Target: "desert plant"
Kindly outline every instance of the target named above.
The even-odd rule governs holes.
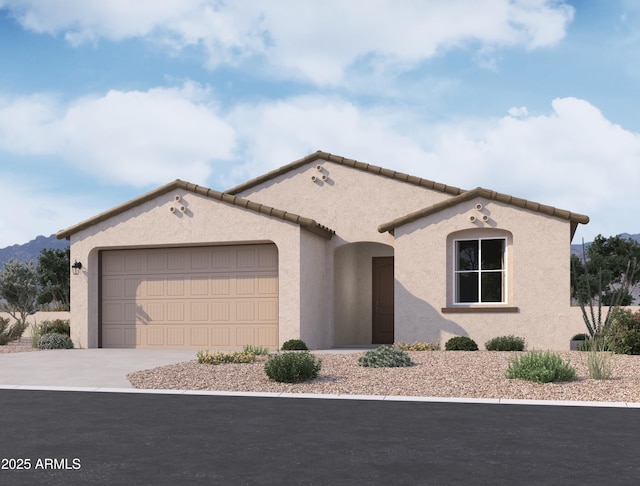
[[[611,359],[612,353],[608,350],[603,338],[593,338],[585,342],[589,347],[588,351],[587,362],[589,374],[590,378],[598,380],[606,380],[611,378],[612,374],[612,370]]]
[[[394,347],[406,351],[435,351],[440,349],[439,343],[421,342],[416,341],[411,343],[400,342],[394,343]]]
[[[361,356],[358,360],[359,366],[370,367],[406,367],[414,365],[411,359],[407,353],[399,348],[391,347],[383,345],[375,349],[366,352],[364,356]]]
[[[607,334],[612,318],[612,309],[624,304],[626,299],[631,295],[630,290],[638,279],[639,271],[636,258],[631,252],[626,256],[621,256],[622,260],[616,263],[615,278],[603,274],[610,273],[602,259],[598,257],[595,263],[587,260],[585,246],[583,240],[583,257],[582,262],[575,256],[571,257],[572,280],[578,304],[581,309],[583,319],[590,337],[602,336]],[[598,234],[598,245],[602,246],[606,241]],[[602,307],[606,303],[608,307],[603,317]],[[637,243],[628,243],[637,248]],[[603,279],[606,281],[603,287]]]
[[[288,383],[296,383],[311,380],[317,377],[321,367],[321,360],[317,359],[307,351],[299,352],[291,352],[271,355],[265,365],[264,369],[267,376],[274,381]]]
[[[22,335],[28,324],[25,322],[21,322],[17,321],[10,325],[10,319],[0,317],[0,345],[5,345],[12,341],[18,340]]]
[[[54,332],[70,336],[70,320],[57,319],[53,320],[47,320],[40,322],[42,323],[32,325],[31,338],[32,342],[32,346],[37,348],[41,337],[46,334]]]
[[[640,354],[640,310],[634,313],[631,310],[618,307],[612,310],[610,325],[603,337],[609,349],[615,353],[622,354],[636,355]]]
[[[455,336],[448,340],[445,344],[445,350],[450,351],[477,351],[478,349],[477,343],[472,339],[468,337],[464,336]]]
[[[197,361],[201,364],[207,364],[216,365],[228,363],[251,363],[255,361],[255,355],[250,352],[234,352],[228,353],[216,352],[212,354],[207,350],[202,350],[197,352]]]
[[[281,349],[284,351],[285,350],[290,350],[288,351],[297,350],[304,350],[304,351],[308,350],[308,348],[305,342],[300,339],[291,339],[285,342],[284,342]]]
[[[37,303],[36,301],[38,293],[37,276],[36,268],[32,262],[24,263],[12,259],[3,264],[3,268],[0,272],[0,310],[7,312],[20,324],[25,324],[28,316],[36,312],[37,308]]]
[[[256,356],[266,356],[270,354],[270,352],[268,348],[259,346],[249,345],[245,345],[243,348],[243,353],[250,353],[255,355]]]
[[[46,320],[41,322],[41,324],[45,330],[45,333],[57,332],[63,334],[70,335],[70,319],[56,319],[54,320]]]
[[[510,379],[521,379],[531,381],[538,383],[544,383],[562,381],[569,381],[574,379],[576,375],[575,368],[572,367],[569,362],[565,363],[559,355],[548,351],[542,352],[533,350],[521,355],[516,354],[510,361],[506,373],[506,377]]]
[[[523,351],[525,348],[525,339],[523,338],[512,335],[502,336],[496,337],[490,340],[485,343],[485,348],[489,351]]]
[[[43,335],[40,339],[38,347],[41,349],[71,349],[74,347],[73,342],[68,335],[54,332]]]

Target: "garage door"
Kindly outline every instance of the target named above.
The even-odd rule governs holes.
[[[278,346],[278,257],[275,245],[230,246],[121,250],[105,251],[101,252],[101,341],[103,347],[130,348],[179,348],[231,350],[240,349],[247,344],[265,346],[275,350]]]

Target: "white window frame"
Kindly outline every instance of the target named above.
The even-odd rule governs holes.
[[[492,306],[508,304],[508,261],[508,238],[504,236],[492,236],[488,237],[462,237],[453,240],[453,279],[452,300],[454,305],[459,306]],[[501,240],[504,242],[503,267],[501,270],[483,270],[480,268],[471,271],[467,270],[458,270],[458,242],[467,241],[477,241],[479,250],[479,259],[481,263],[481,240]],[[496,273],[501,272],[503,275],[502,287],[502,302],[483,302],[479,300],[476,302],[458,302],[458,274],[476,272],[478,275],[478,298],[481,299],[482,273]]]

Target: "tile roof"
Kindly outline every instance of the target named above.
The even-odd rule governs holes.
[[[321,151],[318,151],[307,156],[285,165],[225,191],[228,194],[236,194],[244,191],[262,183],[270,180],[306,164],[322,160],[339,164],[374,174],[419,186],[453,195],[459,195],[465,191],[457,187],[447,185],[381,167]]]
[[[578,223],[587,224],[589,221],[589,217],[584,215],[567,211],[550,206],[500,193],[487,189],[478,187],[472,190],[464,192],[456,196],[433,205],[411,213],[379,226],[378,231],[382,233],[387,232],[391,232],[398,227],[451,207],[466,201],[479,197],[504,203],[510,205],[540,213],[550,216],[570,221],[572,225],[571,235],[573,236]]]
[[[255,202],[226,193],[221,192],[177,179],[172,182],[91,218],[57,233],[56,238],[61,239],[67,238],[71,235],[137,206],[158,196],[176,189],[183,189],[193,193],[221,201],[225,203],[251,210],[261,214],[297,224],[304,229],[328,239],[332,237],[335,232],[312,219]]]

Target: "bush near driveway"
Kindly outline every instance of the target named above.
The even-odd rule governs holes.
[[[615,353],[619,354],[640,355],[640,310],[634,313],[631,310],[618,307],[612,310],[611,315],[610,324],[605,333],[605,341],[609,349]]]
[[[391,347],[383,345],[373,350],[367,351],[364,356],[361,356],[358,360],[359,365],[365,367],[373,367],[377,368],[382,367],[406,367],[414,365],[411,359],[407,353],[399,348]]]
[[[39,349],[73,349],[74,346],[72,341],[68,335],[54,332],[43,335],[40,339],[38,345]]]
[[[303,340],[299,339],[291,339],[285,342],[284,342],[281,349],[284,351],[303,350],[305,351],[309,349],[308,348],[306,344]]]
[[[27,324],[23,322],[16,321],[13,325],[9,325],[11,319],[5,318],[0,318],[0,345],[5,345],[13,341],[19,340],[26,328]]]
[[[544,383],[573,380],[576,375],[576,371],[569,363],[565,363],[559,355],[548,351],[544,352],[540,352],[534,350],[522,355],[517,354],[510,360],[506,375],[508,379],[522,379],[539,383]]]
[[[477,351],[478,349],[477,343],[472,339],[468,337],[464,336],[455,336],[448,340],[445,344],[445,350],[450,351]]]
[[[39,324],[34,324],[32,327],[31,337],[32,341],[32,346],[37,348],[39,345],[40,338],[46,334],[55,333],[63,334],[70,337],[70,320],[66,319],[56,319],[54,320],[47,320],[43,321]]]
[[[291,352],[280,354],[271,355],[264,367],[265,372],[270,379],[277,382],[296,383],[311,380],[317,377],[321,367],[321,360],[317,359],[307,351]]]
[[[496,337],[490,340],[485,343],[485,348],[489,351],[523,351],[525,347],[525,342],[524,338],[519,337],[512,335],[507,336],[502,336]]]
[[[400,349],[404,351],[436,351],[441,349],[439,343],[422,342],[416,341],[411,343],[407,343],[401,341],[394,343],[393,347]]]
[[[228,353],[216,352],[212,354],[207,350],[202,350],[197,352],[197,359],[198,363],[203,364],[218,365],[228,363],[250,363],[254,362],[256,358],[254,353],[248,352],[236,352]]]

